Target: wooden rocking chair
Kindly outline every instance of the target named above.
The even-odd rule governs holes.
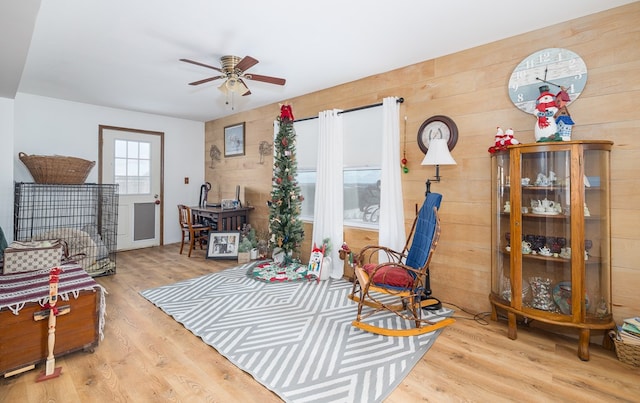
[[[358,303],[357,318],[351,325],[366,331],[387,336],[411,336],[423,334],[442,328],[455,322],[451,317],[432,321],[422,317],[422,309],[441,303],[438,299],[430,297],[429,277],[428,268],[439,239],[441,230],[438,212],[442,196],[436,193],[429,193],[414,222],[403,251],[399,252],[383,246],[367,246],[357,255],[355,271],[356,277],[350,298]],[[410,322],[405,328],[388,328],[362,321],[379,312],[391,312]],[[386,257],[387,262],[374,263],[381,251]],[[411,249],[407,249],[412,237]],[[393,321],[384,321],[385,324]]]

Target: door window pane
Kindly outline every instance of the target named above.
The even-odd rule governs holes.
[[[151,150],[150,143],[139,143],[139,158],[142,160],[149,160],[151,155]]]
[[[126,158],[127,154],[127,142],[123,140],[115,140],[114,153],[116,158]]]
[[[147,142],[120,140],[115,140],[115,148],[114,171],[115,182],[119,185],[119,192],[122,194],[134,195],[135,194],[149,194],[151,181],[151,163],[150,159],[151,151],[151,144]]]

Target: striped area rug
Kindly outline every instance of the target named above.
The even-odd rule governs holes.
[[[216,273],[139,292],[142,296],[157,306],[262,384],[288,402],[380,402],[393,391],[432,345],[441,330],[420,336],[406,337],[388,337],[371,334],[352,327],[351,323],[356,317],[357,304],[347,298],[352,283],[341,279],[318,282],[284,282],[270,283],[256,280],[246,275],[258,263],[253,262]],[[378,320],[388,326],[408,326],[392,314]],[[447,316],[453,312],[445,308],[434,315]]]

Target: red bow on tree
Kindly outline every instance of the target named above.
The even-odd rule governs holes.
[[[281,107],[281,114],[280,116],[281,120],[289,120],[293,121],[294,119],[291,106],[287,104],[283,104]]]

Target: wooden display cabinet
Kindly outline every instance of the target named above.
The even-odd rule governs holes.
[[[508,322],[508,338],[517,339],[516,317],[579,329],[578,356],[585,361],[589,359],[590,330],[603,330],[615,328],[611,310],[610,182],[610,151],[613,143],[609,141],[567,141],[516,145],[492,155],[492,278],[490,300],[492,307],[492,320],[498,320],[498,311],[506,311]]]

